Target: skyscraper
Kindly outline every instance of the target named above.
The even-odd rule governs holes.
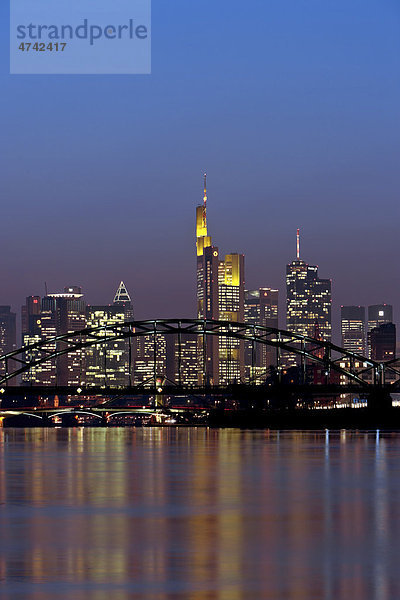
[[[392,305],[386,304],[380,304],[378,305],[372,305],[368,306],[368,320],[367,343],[367,353],[369,358],[372,358],[371,353],[371,331],[381,325],[393,322],[393,309]]]
[[[42,322],[42,335],[44,335],[43,326],[46,319],[51,332],[55,324],[56,335],[78,332],[76,336],[70,339],[79,344],[79,330],[84,329],[86,325],[86,304],[83,298],[82,289],[78,286],[70,286],[64,288],[64,292],[49,294],[42,299],[42,317],[46,317]],[[77,350],[61,355],[57,358],[56,365],[56,382],[60,385],[78,385],[84,380],[85,374],[85,349],[78,349]],[[65,346],[65,342],[58,342],[57,349],[62,350]]]
[[[371,353],[371,359],[378,361],[385,361],[394,359],[396,354],[396,326],[392,323],[385,323],[374,328],[370,331]]]
[[[226,255],[225,259],[219,262],[218,279],[219,315],[220,320],[235,322],[244,322],[244,255],[234,253]],[[219,345],[219,384],[228,384],[234,381],[240,381],[244,374],[244,342],[233,338],[220,336],[218,341]]]
[[[26,303],[22,310],[22,345],[26,348],[25,359],[30,362],[43,358],[43,354],[40,350],[30,347],[34,344],[48,340],[55,337],[59,332],[59,321],[54,299],[47,296],[41,299],[37,296],[31,296],[26,299]],[[55,385],[57,382],[57,359],[53,357],[43,363],[33,366],[27,371],[22,374],[21,379],[24,384],[35,385]],[[57,343],[53,339],[42,348],[49,354],[55,352],[57,348]]]
[[[166,342],[167,359],[166,368],[166,376],[169,381],[178,384],[195,386],[199,384],[198,371],[198,339],[196,335],[187,334],[180,336],[175,334],[165,336]]]
[[[16,314],[11,311],[11,306],[0,306],[0,356],[16,349]],[[5,375],[5,365],[2,363],[0,374]],[[11,360],[8,366],[9,371],[11,368]]]
[[[114,297],[113,304],[117,306],[124,306],[125,310],[126,320],[132,319],[134,318],[132,302],[130,294],[129,294],[126,286],[123,281],[121,281]]]
[[[379,325],[393,322],[393,309],[392,305],[386,304],[381,304],[377,305],[372,305],[368,306],[368,331],[379,326]]]
[[[366,354],[366,338],[365,315],[365,307],[361,306],[341,306],[341,325],[342,347],[353,352],[364,355]]]
[[[204,175],[204,189],[203,204],[196,207],[196,239],[197,261],[197,317],[200,319],[219,319],[218,279],[219,259],[219,252],[217,247],[212,246],[211,238],[208,234],[207,225],[207,196],[206,175]],[[218,383],[219,373],[218,346],[218,338],[214,336],[210,336],[206,341],[206,358],[205,373],[206,381],[203,383]],[[203,353],[203,340],[200,340],[199,351],[199,363],[202,359]]]
[[[244,322],[244,255],[233,253],[226,255],[225,260],[219,260],[219,248],[213,245],[207,229],[207,182],[205,174],[204,179],[204,189],[203,204],[196,207],[196,238],[197,260],[197,317],[201,319],[225,320],[235,322]],[[199,373],[203,372],[203,357],[206,356],[205,375],[205,383],[224,384],[239,380],[244,373],[244,344],[232,338],[225,338],[210,335],[205,342],[206,346],[204,353],[204,340],[199,341],[198,355]]]
[[[165,376],[167,372],[167,336],[160,334],[152,335],[140,336],[136,338],[134,362],[134,385],[146,384],[150,387],[155,384],[155,378],[159,376]]]
[[[85,381],[87,385],[107,385],[115,387],[122,387],[128,385],[132,376],[128,369],[133,363],[133,348],[129,346],[129,340],[123,339],[107,344],[100,344],[86,348],[86,355],[85,359],[86,369]],[[120,324],[133,320],[133,309],[130,296],[124,283],[121,281],[114,298],[113,305],[97,306],[88,306],[86,310],[87,327],[106,327]],[[99,336],[107,336],[107,330],[99,331]]]
[[[245,290],[245,323],[267,327],[278,328],[278,301],[279,295],[278,291],[270,288],[260,288],[256,290]],[[269,367],[276,364],[275,348],[268,346],[263,346],[256,344],[253,357],[253,344],[249,341],[245,346],[245,361],[246,377],[254,378],[259,376],[262,378],[268,375]]]
[[[24,345],[24,335],[30,333],[32,326],[34,327],[37,325],[36,321],[36,317],[40,315],[41,309],[41,298],[38,296],[28,296],[26,299],[26,303],[22,306],[21,311],[21,326],[22,342]]]
[[[318,278],[318,267],[310,265],[300,259],[300,245],[299,230],[297,230],[297,254],[296,259],[287,265],[286,276],[287,302],[287,330],[298,334],[313,337],[317,326],[321,340],[330,341],[331,337],[331,280]]]
[[[42,338],[41,299],[39,296],[27,296],[25,304],[21,309],[21,328],[22,346],[27,347],[40,342]],[[21,377],[22,383],[34,385],[42,382],[39,378],[39,374],[43,369],[43,365],[39,365],[31,368],[29,371],[22,373]],[[40,354],[37,350],[25,353],[25,359],[31,361],[35,358],[39,358]]]

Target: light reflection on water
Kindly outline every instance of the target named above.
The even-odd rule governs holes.
[[[380,432],[282,432],[195,428],[98,429],[0,429],[0,596],[8,600],[37,600],[70,599],[79,600],[178,599],[201,600],[294,599],[394,600],[400,598],[400,581],[398,577],[400,484],[400,435]]]

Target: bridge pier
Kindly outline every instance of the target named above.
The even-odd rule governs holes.
[[[167,408],[167,397],[164,392],[163,388],[165,384],[166,379],[164,375],[155,375],[155,383],[157,392],[155,395],[155,409],[162,409]]]
[[[50,427],[54,425],[50,418],[49,414],[45,413],[43,413],[42,416],[42,424],[41,422],[42,427]]]

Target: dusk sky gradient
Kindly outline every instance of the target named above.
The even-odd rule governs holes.
[[[202,171],[208,172],[208,220],[210,233],[221,254],[237,251],[246,255],[246,287],[272,286],[280,289],[282,317],[285,309],[285,265],[295,257],[296,227],[301,229],[301,257],[320,268],[320,277],[333,279],[333,317],[337,325],[340,304],[394,303],[395,319],[400,324],[399,253],[400,125],[400,4],[398,0],[277,0],[174,2],[152,1],[152,76],[9,76],[9,13],[6,1],[1,3],[1,52],[0,83],[1,131],[0,190],[2,203],[0,304],[11,304],[18,313],[26,295],[43,295],[45,280],[50,291],[59,291],[66,285],[81,285],[90,304],[110,303],[121,278],[132,293],[136,318],[195,316],[195,206],[202,201]]]

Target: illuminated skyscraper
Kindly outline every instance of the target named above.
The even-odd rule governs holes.
[[[22,346],[29,346],[39,342],[42,340],[41,316],[41,298],[38,296],[30,296],[26,298],[26,302],[21,309],[21,328]],[[22,373],[21,377],[22,383],[29,383],[33,385],[39,383],[39,379],[38,375],[42,368],[41,366],[35,366],[28,372]],[[35,356],[39,356],[37,352],[30,352],[29,355],[25,353],[25,360],[33,360]]]
[[[368,331],[380,326],[380,325],[393,322],[393,309],[392,305],[386,304],[382,304],[378,305],[372,305],[368,307]]]
[[[244,307],[245,315],[245,323],[267,327],[278,328],[278,299],[279,295],[278,291],[270,288],[260,288],[256,290],[245,290],[245,303]],[[245,359],[246,377],[255,380],[258,376],[263,377],[268,374],[270,366],[276,365],[276,352],[273,347],[256,344],[253,357],[253,344],[250,342],[245,344]]]
[[[52,306],[42,298],[42,310],[38,324],[40,328],[41,342],[55,337],[58,333],[58,315],[54,305]],[[36,367],[33,367],[33,370],[27,373],[32,383],[32,375],[35,376],[35,371],[37,375],[36,383],[43,385],[54,385],[58,382],[57,375],[57,358],[53,358]],[[56,343],[53,339],[44,346],[44,349],[51,353],[56,350]]]
[[[244,323],[244,255],[238,254],[228,254],[223,261],[219,262],[218,292],[219,300],[219,318],[220,320]],[[244,374],[244,342],[230,337],[219,337],[219,383],[223,385],[236,381],[240,381]]]
[[[207,228],[207,191],[205,174],[204,179],[204,189],[203,204],[196,208],[196,238],[197,260],[197,317],[201,319],[228,320],[234,322],[244,322],[244,256],[234,253],[226,255],[225,260],[219,260],[219,254],[218,247],[213,246]],[[204,361],[202,356],[206,355],[206,383],[225,384],[240,379],[244,373],[244,345],[233,338],[224,338],[210,335],[206,341],[206,353],[203,352],[203,340],[200,341],[198,354],[199,372],[203,371]]]
[[[42,317],[46,316],[48,321],[49,328],[51,331],[55,323],[56,329],[56,335],[78,332],[86,327],[86,307],[81,288],[77,286],[64,287],[64,292],[60,293],[52,293],[42,299]],[[77,350],[61,355],[57,358],[56,369],[56,380],[58,385],[79,385],[84,381],[85,375],[85,349],[77,349]],[[79,334],[70,339],[78,344],[80,340]],[[58,349],[61,350],[65,347],[65,342],[58,342]],[[42,328],[44,323],[42,320]],[[43,328],[42,335],[44,335]]]
[[[364,355],[365,357],[366,349],[365,313],[365,307],[361,306],[341,306],[341,323],[342,347],[353,352]]]
[[[196,335],[190,335],[184,334],[180,340],[178,335],[170,335],[166,336],[167,346],[167,378],[171,381],[179,384],[196,386],[199,382],[198,371],[198,362],[197,358],[198,352],[198,339]]]
[[[21,323],[22,343],[24,343],[24,335],[30,333],[32,326],[36,328],[36,317],[40,315],[41,309],[41,298],[38,296],[28,296],[26,299],[26,303],[22,306],[21,311]]]
[[[11,311],[11,306],[0,306],[0,356],[16,349],[16,314]],[[5,367],[3,362],[0,373],[1,375],[5,375]],[[11,370],[11,360],[8,369]]]
[[[131,298],[123,281],[121,281],[115,295],[113,302],[114,305],[122,306],[126,307],[126,314],[130,316],[133,320],[133,311],[132,302]]]
[[[28,348],[35,344],[56,336],[59,331],[59,320],[55,300],[45,296],[42,300],[37,296],[31,296],[26,298],[26,304],[22,308],[22,345]],[[23,383],[33,385],[55,385],[57,381],[56,370],[56,359],[52,358],[44,363],[33,366],[30,370],[23,373],[21,377]],[[25,351],[25,359],[31,362],[36,360],[42,357],[42,353],[35,349]],[[56,343],[53,341],[43,348],[50,354],[56,350]]]
[[[122,339],[105,344],[101,344],[87,348],[85,353],[86,375],[86,384],[98,386],[107,385],[114,387],[122,387],[127,385],[131,382],[129,368],[133,364],[134,348],[134,340]],[[131,298],[123,281],[121,281],[118,288],[112,305],[98,306],[88,306],[86,310],[87,327],[106,327],[120,324],[133,320],[134,314]],[[100,330],[99,336],[112,335],[112,331]]]
[[[159,376],[165,376],[167,372],[167,345],[166,338],[168,337],[160,334],[136,337],[134,364],[134,384],[147,384],[150,388],[155,382],[155,378]]]
[[[49,294],[41,299],[35,296],[28,297],[22,311],[22,330],[23,346],[28,347],[39,342],[47,340],[61,334],[78,332],[76,337],[72,338],[73,342],[80,343],[79,331],[87,326],[98,327],[121,323],[133,320],[133,307],[125,285],[121,281],[112,305],[86,307],[81,288],[77,286],[66,287],[62,293]],[[33,367],[22,375],[23,382],[33,385],[76,385],[81,384],[123,386],[129,383],[129,342],[124,339],[107,345],[102,344],[70,352]],[[43,348],[50,353],[64,348],[65,343],[52,341]],[[25,358],[32,361],[42,355],[39,351],[33,349],[26,351]],[[104,336],[104,330],[99,335]]]
[[[204,175],[204,189],[203,204],[196,207],[196,239],[197,261],[197,318],[202,319],[219,319],[218,284],[219,252],[217,247],[212,246],[212,242],[207,230],[207,218],[206,214],[207,206],[207,198],[206,175]],[[218,363],[218,339],[214,336],[210,336],[206,343],[206,357],[205,374],[207,383],[218,383],[219,370]],[[202,345],[199,349],[199,361],[202,361],[203,351]]]
[[[318,267],[306,264],[300,257],[299,234],[299,229],[297,235],[297,258],[287,266],[286,275],[287,303],[287,313],[286,326],[288,331],[311,337],[313,337],[317,325],[321,340],[330,341],[331,337],[331,280],[318,278]]]

